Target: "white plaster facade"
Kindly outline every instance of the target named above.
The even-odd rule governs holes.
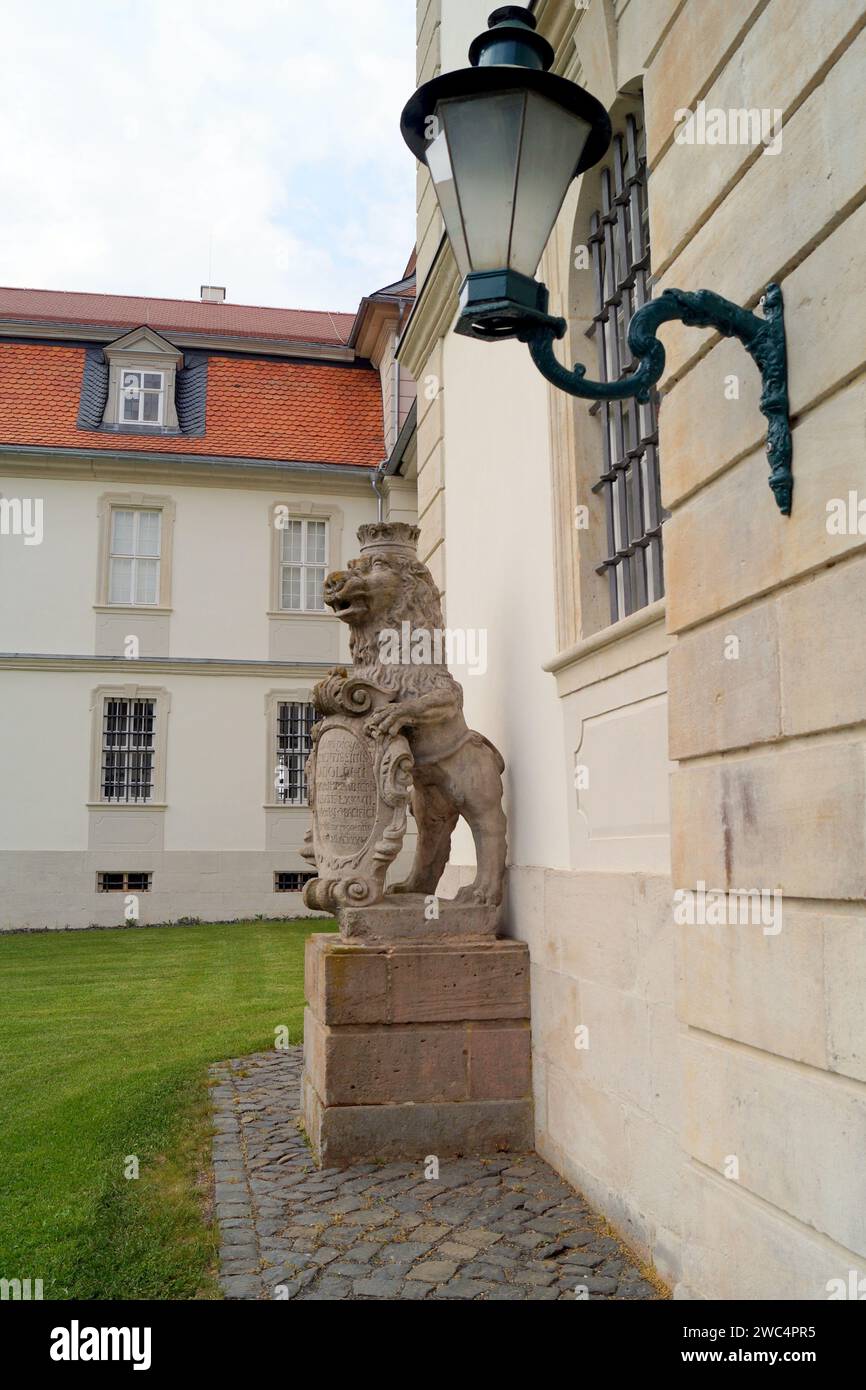
[[[5,511],[0,544],[0,699],[6,732],[0,746],[0,930],[119,924],[127,918],[126,892],[98,890],[98,874],[151,874],[150,888],[135,893],[135,918],[143,924],[197,918],[202,921],[307,915],[299,891],[275,891],[275,873],[310,873],[299,852],[310,821],[307,805],[282,803],[276,785],[278,704],[309,704],[315,684],[335,663],[350,661],[346,627],[328,611],[284,611],[280,599],[280,523],[287,518],[327,525],[322,573],[343,567],[357,552],[357,529],[378,517],[372,467],[198,458],[199,440],[190,439],[189,454],[148,452],[133,458],[109,450],[4,448],[0,468],[0,499],[39,499],[42,537],[33,545]],[[142,803],[106,802],[100,776],[104,700],[129,697],[154,702],[156,725],[153,791]],[[161,514],[159,579],[150,604],[113,602],[108,578],[112,516],[116,510]],[[381,483],[386,518],[415,521],[415,485],[395,472]],[[380,350],[392,349],[397,309],[388,302],[379,308],[381,343],[364,345],[378,368]],[[384,399],[382,437],[399,422]],[[402,424],[410,407],[411,378],[404,372]],[[401,875],[412,852],[412,835],[393,871]],[[381,378],[396,381],[396,370],[388,357]],[[352,350],[340,346],[333,357],[351,359]]]
[[[108,491],[119,499],[138,495],[139,481],[37,478],[44,507],[45,541],[29,548],[19,537],[4,537],[1,679],[4,720],[16,737],[3,739],[0,810],[0,927],[104,925],[123,920],[123,895],[96,892],[97,871],[152,871],[153,891],[141,894],[139,920],[157,922],[192,916],[207,919],[305,914],[299,894],[274,893],[274,871],[308,871],[298,852],[310,819],[305,807],[278,806],[267,790],[275,761],[272,695],[306,702],[316,681],[338,660],[349,660],[345,629],[331,614],[270,617],[270,507],[283,499],[294,513],[307,502],[343,519],[335,568],[354,554],[357,527],[377,514],[367,469],[357,479],[285,480],[282,485],[185,485],[179,481],[141,479],[147,495],[172,499],[175,515],[171,611],[165,617],[167,650],[153,654],[139,615],[129,610],[114,625],[110,653],[99,635],[104,614],[96,611],[100,498]],[[98,806],[91,788],[93,694],[105,687],[165,692],[164,807]],[[50,470],[51,460],[29,460],[27,476],[3,475],[0,490],[4,496],[30,496],[40,464]],[[269,622],[285,629],[281,661],[269,655]],[[139,634],[142,654],[133,661],[122,656],[124,639]]]

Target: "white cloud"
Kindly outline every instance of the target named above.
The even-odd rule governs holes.
[[[85,5],[52,0],[6,0],[0,12],[0,284],[195,298],[203,281],[225,284],[231,301],[353,311],[362,295],[401,275],[414,238],[414,163],[399,134],[399,111],[414,88],[414,6],[406,0],[243,0],[242,4],[178,0],[91,0]]]

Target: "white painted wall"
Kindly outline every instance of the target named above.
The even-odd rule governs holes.
[[[305,912],[299,895],[274,893],[273,870],[307,870],[298,852],[310,819],[306,808],[266,808],[274,764],[274,732],[266,716],[266,696],[278,690],[293,698],[310,698],[316,678],[275,667],[268,674],[194,673],[148,662],[144,636],[141,660],[117,665],[100,659],[89,669],[0,670],[0,704],[6,733],[0,747],[0,928],[111,925],[122,921],[122,895],[96,893],[96,871],[149,868],[154,873],[153,892],[141,896],[141,921],[165,921],[188,915],[213,920],[254,915],[290,916]],[[270,519],[273,502],[339,509],[339,546],[329,562],[343,567],[358,551],[357,528],[377,517],[377,501],[364,474],[344,490],[295,479],[233,486],[179,484],[143,474],[134,480],[13,476],[0,478],[0,497],[42,497],[44,530],[42,544],[27,546],[21,536],[0,534],[0,652],[86,657],[96,655],[96,604],[100,537],[99,500],[105,493],[170,498],[174,505],[170,617],[151,620],[169,624],[168,657],[268,662],[272,559]],[[167,692],[165,771],[165,811],[90,810],[93,691],[118,684],[135,684]],[[339,660],[349,662],[348,633],[328,612],[318,619],[288,619],[280,654],[303,664],[318,659],[323,625],[332,625]],[[412,829],[392,875],[404,878],[415,847]],[[407,483],[396,491],[407,519],[413,519],[414,489]]]
[[[443,72],[469,66],[467,52],[472,39],[487,28],[488,17],[497,6],[489,0],[441,0],[442,27],[441,48]]]
[[[671,912],[665,642],[642,633],[612,641],[610,651],[577,653],[556,678],[542,668],[556,656],[554,542],[551,429],[554,400],[522,344],[482,344],[448,333],[443,344],[444,565],[447,627],[485,628],[488,636],[488,670],[482,678],[456,671],[464,686],[467,720],[497,743],[504,756],[509,845],[508,932],[529,943],[532,968],[533,1073],[537,1148],[675,1282],[681,1270],[679,1029],[674,1006],[675,969]],[[442,71],[466,65],[466,48],[494,8],[482,0],[441,0]],[[453,859],[463,882],[475,855],[462,825],[454,839]],[[602,467],[601,449],[570,461],[578,477],[594,481]],[[578,793],[573,779],[577,759],[590,769],[590,786]],[[568,283],[570,229],[563,237],[561,280]],[[589,1029],[589,1050],[575,1048],[576,1026]]]
[[[0,476],[0,497],[43,500],[43,537],[41,545],[27,545],[22,536],[0,535],[0,650],[10,652],[89,653],[93,651],[98,549],[97,497],[113,486],[30,477]]]
[[[0,680],[5,728],[15,730],[15,737],[0,739],[0,785],[15,792],[0,797],[0,848],[7,850],[82,850],[87,848],[91,734],[90,698],[95,687],[131,681],[169,691],[165,832],[165,850],[260,850],[265,842],[263,805],[267,778],[265,693],[285,685],[297,688],[313,683],[272,677],[184,676],[133,670],[129,674],[100,671],[1,671]]]
[[[447,626],[486,630],[488,670],[482,677],[454,669],[464,685],[466,720],[494,741],[506,758],[506,810],[509,820],[509,856],[511,863],[569,867],[569,856],[561,709],[554,679],[541,668],[555,650],[547,388],[521,344],[480,344],[452,334],[444,342],[446,458]],[[474,863],[471,839],[461,823],[452,858],[458,863]]]
[[[376,500],[372,490],[325,494],[315,484],[283,486],[275,479],[274,488],[185,486],[143,477],[140,482],[0,476],[0,497],[42,497],[45,535],[41,545],[25,546],[23,536],[0,535],[0,651],[80,655],[93,653],[99,536],[98,501],[103,494],[143,493],[173,498],[175,507],[170,634],[171,656],[267,660],[268,656],[268,611],[271,605],[269,507],[274,502],[334,502],[343,512],[341,565],[357,552],[357,526],[376,519]],[[348,659],[348,639],[343,625],[334,620],[341,636],[341,659]],[[296,659],[303,660],[307,654],[299,648]]]
[[[40,672],[0,672],[0,698],[5,734],[0,743],[0,850],[83,850],[87,847],[90,764],[90,695],[94,685],[107,682],[104,675],[95,680],[88,675],[55,676]]]

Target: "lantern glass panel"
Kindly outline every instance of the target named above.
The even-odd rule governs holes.
[[[561,106],[533,92],[527,92],[508,267],[528,276],[534,276],[570,184],[591,128],[587,122]]]

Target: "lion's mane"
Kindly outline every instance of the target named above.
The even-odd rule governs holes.
[[[381,633],[404,632],[403,624],[408,622],[410,632],[427,631],[431,638],[431,649],[435,654],[434,633],[445,634],[440,594],[427,567],[417,559],[397,554],[390,554],[386,557],[389,565],[401,581],[399,595],[384,613],[370,613],[361,621],[347,620],[350,631],[350,649],[354,666],[353,675],[399,693],[402,698],[426,693],[438,686],[447,686],[450,692],[459,691],[462,706],[462,690],[448,671],[443,652],[441,662],[402,664],[382,660]]]

